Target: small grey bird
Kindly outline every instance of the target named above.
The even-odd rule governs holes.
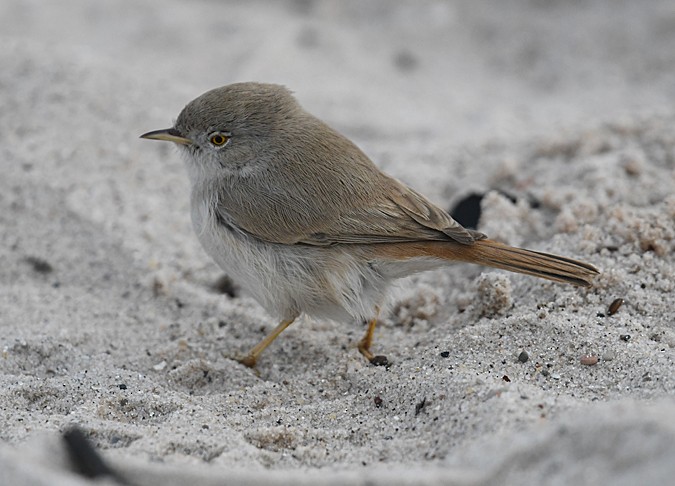
[[[356,145],[303,109],[285,87],[271,84],[238,83],[211,90],[190,102],[180,113],[174,127],[145,133],[141,138],[169,141],[181,147],[191,182],[192,223],[202,246],[221,268],[250,293],[271,314],[280,317],[281,323],[239,362],[252,367],[264,349],[302,313],[338,321],[353,320],[369,322],[367,333],[359,344],[359,351],[373,363],[383,363],[387,358],[372,355],[370,348],[380,307],[393,280],[456,261],[469,262],[586,287],[598,272],[592,265],[564,257],[511,247],[486,238],[484,234],[466,229],[422,195],[379,170]]]

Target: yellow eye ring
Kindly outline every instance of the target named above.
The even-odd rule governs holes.
[[[220,147],[224,145],[229,141],[230,137],[227,135],[220,132],[217,132],[210,135],[209,140],[211,144],[217,147]]]

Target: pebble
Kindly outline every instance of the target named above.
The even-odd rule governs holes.
[[[426,405],[426,397],[423,397],[421,401],[416,404],[415,411],[415,416],[418,416],[419,414]]]
[[[522,351],[518,356],[518,361],[521,361],[519,362],[524,363],[528,361],[529,360],[529,356],[527,352],[526,351]]]
[[[164,369],[166,367],[167,363],[167,362],[163,360],[159,363],[153,366],[153,369],[156,371],[160,371]]]
[[[585,355],[580,358],[581,365],[582,364],[583,365],[592,366],[598,363],[599,360],[597,355]]]
[[[54,270],[51,264],[45,260],[41,258],[32,256],[28,256],[24,258],[24,261],[32,266],[34,271],[38,273],[45,274],[50,273]]]
[[[611,316],[615,314],[623,304],[625,299],[621,298],[617,298],[610,304],[607,313],[607,315]]]
[[[377,366],[389,366],[389,362],[386,356],[381,355],[377,355],[373,357],[371,361],[370,361],[372,365]]]

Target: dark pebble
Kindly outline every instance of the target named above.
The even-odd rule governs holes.
[[[119,389],[124,390],[128,389],[126,384],[120,384],[118,385]]]
[[[53,269],[52,265],[45,260],[41,258],[32,256],[28,256],[24,258],[25,262],[31,265],[34,271],[38,273],[45,274],[52,273]]]
[[[456,203],[454,207],[450,208],[449,212],[454,219],[466,228],[476,229],[481,216],[481,202],[484,196],[484,193],[471,193]],[[528,197],[528,202],[531,208],[536,209],[541,206],[541,202],[532,197]],[[499,191],[500,194],[516,205],[518,198],[507,192]]]
[[[448,351],[444,351],[440,353],[440,356],[444,358],[448,358],[450,356],[450,352]]]
[[[614,315],[624,303],[624,299],[622,298],[617,298],[610,304],[607,313],[610,316]]]
[[[387,357],[382,355],[376,355],[369,361],[375,366],[388,366],[389,364]]]
[[[373,398],[374,402],[374,403],[377,408],[381,408],[383,404],[383,400],[381,397],[377,396]]]
[[[622,341],[627,342],[631,339],[631,336],[627,334],[623,334],[619,336]]]
[[[416,404],[415,411],[415,416],[419,415],[419,414],[425,406],[426,404],[426,397],[424,397],[420,402]]]
[[[521,361],[519,362],[524,363],[528,361],[529,360],[529,356],[527,352],[526,351],[522,351],[518,356],[518,361]]]
[[[511,379],[506,375],[505,375],[502,377],[503,381],[510,383],[511,381]]]
[[[454,219],[466,228],[476,229],[481,215],[481,202],[485,194],[472,193],[456,203],[456,205],[449,211],[453,219]]]

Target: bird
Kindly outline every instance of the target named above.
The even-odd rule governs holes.
[[[238,362],[254,368],[262,352],[302,314],[338,322],[355,321],[368,323],[367,331],[357,346],[361,354],[373,364],[387,364],[387,358],[371,351],[373,337],[381,307],[393,282],[401,278],[456,262],[467,262],[588,288],[599,271],[594,265],[566,257],[513,247],[491,239],[479,231],[465,228],[422,194],[379,169],[353,142],[304,109],[286,87],[276,84],[243,82],[212,89],[186,104],[171,128],[145,132],[140,138],[172,142],[180,149],[190,181],[191,218],[194,230],[205,251],[234,280],[261,304],[270,315],[277,317],[279,324]]]

